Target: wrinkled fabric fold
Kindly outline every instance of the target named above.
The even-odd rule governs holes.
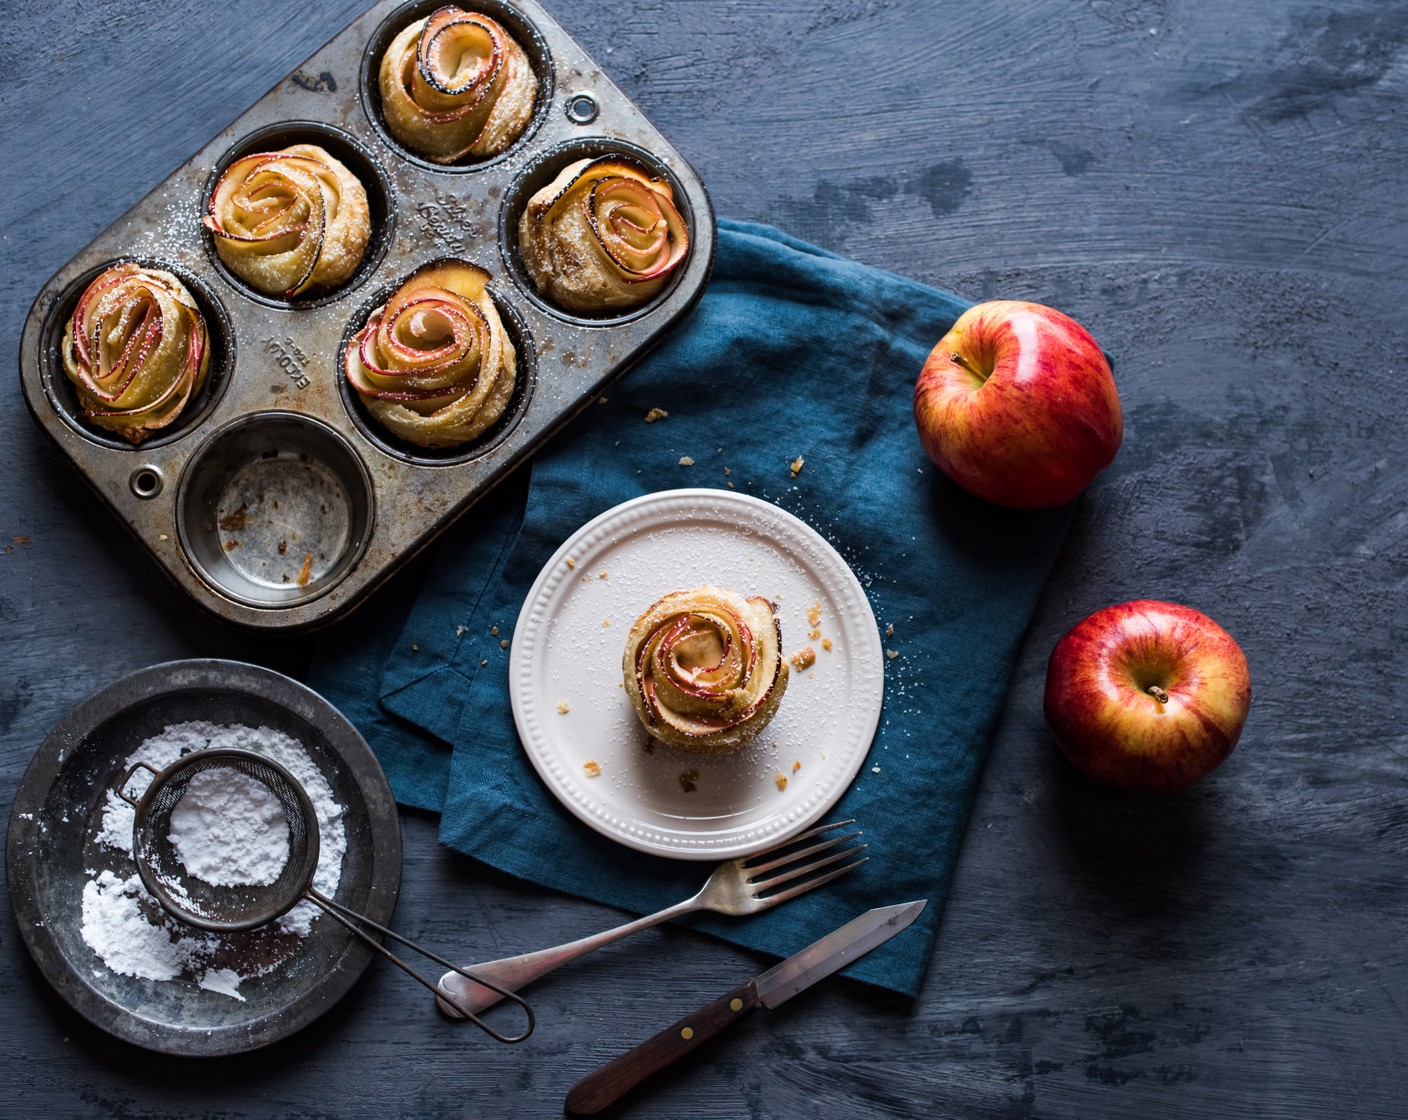
[[[969,303],[957,296],[851,261],[759,225],[723,221],[714,273],[700,304],[681,325],[519,472],[446,532],[433,555],[325,636],[313,666],[312,683],[361,727],[385,767],[401,803],[441,811],[441,842],[496,868],[545,887],[643,913],[671,904],[698,888],[710,865],[639,854],[593,831],[562,808],[531,767],[516,736],[508,691],[508,643],[525,595],[551,553],[583,523],[628,498],[683,486],[729,487],[774,503],[805,520],[837,548],[865,586],[887,650],[884,706],[877,735],[857,776],[828,818],[855,817],[870,843],[870,860],[860,871],[767,913],[743,920],[698,916],[687,923],[742,946],[786,956],[869,907],[929,897],[931,903],[915,927],[848,968],[848,976],[912,996],[919,990],[986,751],[1025,629],[1069,522],[1070,508],[1033,513],[1005,510],[977,501],[948,482],[924,457],[914,430],[911,393],[923,358]],[[647,424],[652,408],[669,415]]]

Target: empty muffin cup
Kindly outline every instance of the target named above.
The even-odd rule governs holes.
[[[253,415],[214,434],[183,471],[177,502],[177,529],[184,552],[196,573],[218,593],[249,606],[277,608],[317,598],[333,588],[356,564],[366,547],[373,518],[373,488],[365,465],[343,437],[323,423],[295,413],[274,412]]]

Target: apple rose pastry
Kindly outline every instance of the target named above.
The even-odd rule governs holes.
[[[447,5],[402,30],[390,44],[380,63],[379,80],[384,121],[394,137],[412,151],[436,163],[449,164],[469,156],[482,160],[501,153],[523,133],[532,115],[539,84],[525,52],[501,24],[482,14]]]
[[[486,271],[461,260],[440,260],[421,267],[396,290],[386,304],[372,312],[365,326],[346,348],[345,377],[375,419],[394,435],[425,448],[455,447],[475,438],[501,417],[511,399],[516,379],[516,352],[486,287],[490,277]]]
[[[665,595],[636,620],[629,634],[623,660],[625,687],[637,715],[651,736],[670,745],[693,751],[715,753],[733,751],[755,737],[773,717],[788,683],[788,666],[781,653],[781,635],[773,604],[764,597],[745,598],[732,591],[707,585]]]
[[[296,144],[279,151],[254,153],[234,161],[215,185],[203,222],[214,237],[218,256],[235,275],[263,293],[293,298],[308,292],[333,288],[349,279],[360,264],[370,238],[370,214],[364,185],[338,160],[318,145]]]
[[[76,388],[83,418],[136,444],[175,421],[205,384],[209,363],[209,346],[205,319],[187,288],[171,273],[126,262],[103,271],[83,292],[65,329],[60,351],[64,370]]]
[[[670,184],[621,159],[606,157],[570,163],[552,182],[530,198],[519,225],[519,248],[525,266],[539,292],[571,311],[599,312],[635,307],[660,292],[690,246],[688,229],[674,202]]]

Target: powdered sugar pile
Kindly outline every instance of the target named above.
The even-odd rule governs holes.
[[[96,838],[98,844],[127,856],[119,870],[91,871],[83,892],[83,939],[109,968],[120,974],[153,980],[193,979],[201,988],[242,999],[237,987],[242,980],[275,967],[281,957],[259,952],[260,962],[244,974],[224,965],[239,954],[242,939],[284,934],[306,938],[320,910],[303,901],[269,927],[246,934],[219,936],[199,931],[168,916],[144,888],[131,860],[134,808],[109,789]],[[196,775],[172,814],[170,838],[188,873],[216,886],[265,885],[274,882],[289,857],[289,828],[276,796],[260,783],[232,769],[215,768]],[[193,721],[169,726],[145,742],[124,762],[123,773],[140,762],[158,771],[193,750],[241,748],[264,756],[284,767],[306,790],[318,820],[320,849],[313,887],[331,897],[337,890],[347,843],[343,809],[316,763],[296,739],[274,729]],[[218,956],[222,967],[211,967]]]
[[[159,906],[146,891],[136,872],[124,879],[110,870],[104,870],[84,885],[82,904],[83,921],[82,937],[108,967],[121,974],[149,980],[172,980],[194,967],[200,960],[213,954],[219,943],[215,936],[188,929],[183,935],[172,920],[164,916]]]
[[[286,816],[278,798],[266,785],[234,769],[212,768],[196,774],[171,814],[169,839],[187,873],[215,886],[269,885],[275,882],[288,862],[290,835]]]

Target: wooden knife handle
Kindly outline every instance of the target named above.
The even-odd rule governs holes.
[[[754,982],[750,979],[578,1081],[568,1093],[564,1110],[571,1115],[592,1115],[605,1109],[642,1081],[692,1051],[731,1024],[745,1018],[761,1005]]]

